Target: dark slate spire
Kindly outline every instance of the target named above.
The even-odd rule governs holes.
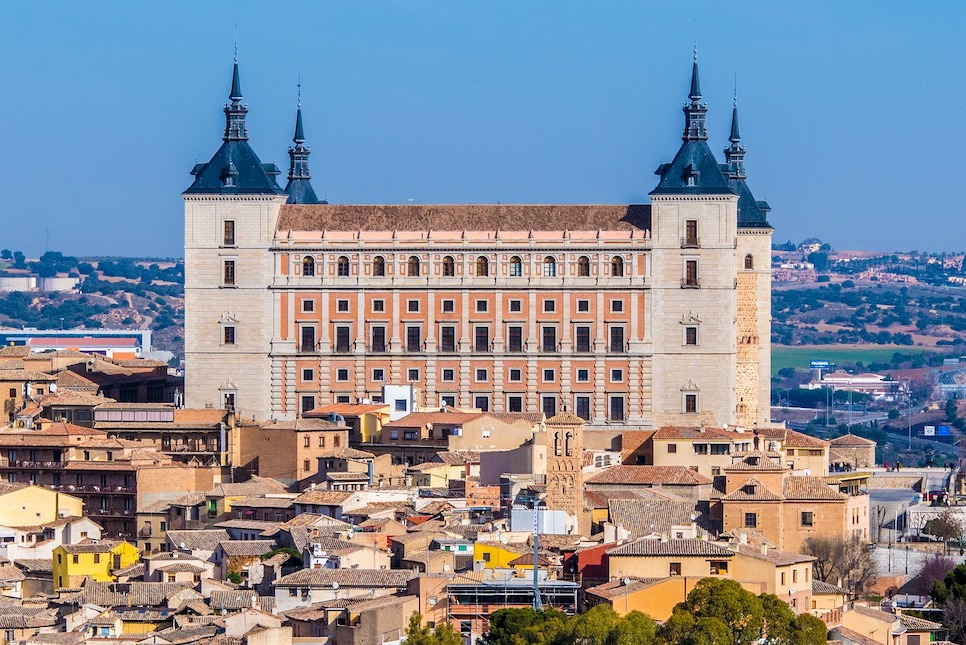
[[[702,104],[697,61],[697,52],[695,48],[689,97],[690,103],[684,105],[685,123],[682,145],[671,162],[660,165],[656,172],[660,177],[659,185],[650,194],[681,195],[679,194],[709,194],[720,195],[734,193],[707,143],[708,138],[705,123],[707,108],[706,104]]]
[[[239,67],[236,59],[233,68],[232,83],[229,97],[230,103],[226,104],[224,110],[226,117],[226,127],[223,141],[248,141],[246,118],[248,107],[242,103],[239,75]]]
[[[283,193],[275,178],[281,171],[272,163],[262,163],[248,142],[246,118],[248,107],[242,103],[238,62],[236,57],[233,68],[229,103],[225,105],[226,125],[221,146],[208,163],[195,165],[191,172],[195,179],[184,194],[278,194]]]
[[[293,140],[294,145],[289,148],[290,164],[288,176],[288,183],[284,191],[289,195],[287,203],[292,204],[314,204],[321,203],[310,183],[311,176],[308,165],[308,159],[311,149],[305,145],[301,107],[301,100],[299,99],[297,111],[295,130]]]
[[[684,106],[686,120],[683,137],[684,141],[695,140],[707,140],[708,138],[705,122],[707,107],[701,100],[697,54],[697,48],[695,47],[691,81],[691,87],[689,95],[690,103]]]
[[[731,129],[729,140],[732,144],[724,149],[727,170],[726,173],[729,179],[746,179],[746,174],[744,163],[744,159],[746,151],[745,147],[740,144],[741,139],[739,131],[737,97],[735,94],[733,109]]]

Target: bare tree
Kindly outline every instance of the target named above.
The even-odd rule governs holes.
[[[858,595],[864,590],[866,586],[875,580],[877,573],[875,562],[865,544],[858,540],[841,537],[815,537],[806,540],[803,550],[805,554],[814,556],[813,568],[815,577],[822,581],[843,585],[852,593]]]
[[[942,554],[934,553],[924,557],[922,561],[922,567],[920,571],[910,582],[908,587],[911,593],[922,596],[928,596],[932,589],[934,582],[943,580],[948,572],[956,566],[956,562],[951,558]]]
[[[945,546],[948,551],[948,540],[960,537],[963,531],[963,525],[960,515],[947,508],[942,511],[939,515],[927,523],[927,532],[943,540]]]
[[[943,606],[943,623],[945,627],[949,629],[949,639],[954,642],[962,642],[966,635],[966,600],[951,598]]]

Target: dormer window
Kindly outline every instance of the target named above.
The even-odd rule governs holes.
[[[700,172],[693,164],[689,164],[685,169],[683,175],[684,182],[687,187],[697,187],[700,177]]]
[[[757,488],[756,484],[745,484],[742,489],[745,494],[750,495],[755,495]]]
[[[759,464],[759,457],[755,456],[750,456],[747,460],[747,464],[753,466],[758,466]]]

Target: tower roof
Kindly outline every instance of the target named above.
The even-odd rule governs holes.
[[[745,180],[747,176],[744,163],[746,149],[741,143],[738,121],[738,114],[737,95],[735,95],[729,139],[730,145],[724,149],[726,163],[721,165],[721,169],[733,191],[739,196],[738,207],[738,228],[771,228],[767,221],[766,214],[770,209],[766,202],[756,200]]]
[[[705,122],[707,107],[701,100],[697,54],[695,49],[689,96],[690,102],[684,105],[685,121],[682,145],[672,162],[659,165],[656,173],[661,177],[658,185],[650,194],[727,194],[734,193],[707,143],[708,137]]]
[[[308,165],[308,159],[311,149],[305,145],[305,140],[301,108],[301,100],[299,99],[296,118],[295,130],[293,138],[293,146],[289,148],[290,165],[288,175],[288,182],[284,191],[288,196],[287,204],[311,204],[326,203],[322,200],[319,200],[310,182],[311,176]]]
[[[222,145],[208,163],[196,164],[191,172],[195,180],[183,194],[278,194],[283,193],[275,178],[280,172],[274,163],[262,163],[248,142],[246,118],[247,106],[242,103],[239,70],[237,60],[233,66],[229,103],[225,106],[226,124]]]

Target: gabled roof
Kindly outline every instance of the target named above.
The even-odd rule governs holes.
[[[220,542],[219,545],[223,552],[230,557],[254,557],[263,555],[270,552],[276,548],[276,543],[272,540],[230,540]]]
[[[213,530],[209,529],[203,530],[168,530],[166,534],[167,540],[176,548],[188,550],[208,550],[213,551],[219,543],[230,540],[231,538],[227,531],[223,529]]]
[[[846,595],[849,593],[846,590],[832,584],[813,578],[812,583],[812,595]]]
[[[744,453],[739,460],[724,468],[724,472],[738,472],[745,471],[768,472],[779,472],[788,471],[787,467],[775,461],[766,453],[759,450],[755,450]]]
[[[779,494],[771,490],[756,478],[752,477],[738,488],[733,491],[729,494],[722,497],[722,501],[780,501],[784,498]]]
[[[696,539],[677,539],[663,540],[643,538],[614,548],[607,551],[607,556],[636,556],[651,557],[674,556],[713,557],[729,558],[734,556],[734,552],[726,548],[704,540]]]
[[[587,422],[580,417],[568,412],[561,412],[546,420],[546,424],[549,426],[581,426]]]
[[[749,435],[736,433],[713,427],[662,426],[652,434],[653,439],[661,440],[678,439],[696,439],[733,441],[744,439],[750,442],[751,438]]]
[[[301,569],[291,574],[284,576],[275,582],[275,586],[284,587],[294,586],[303,587],[331,587],[334,582],[343,587],[379,588],[392,587],[401,588],[405,587],[408,581],[417,575],[410,570],[360,569]]]
[[[630,532],[632,537],[639,537],[653,533],[669,534],[673,526],[691,525],[693,515],[696,520],[699,515],[693,502],[685,501],[680,502],[624,499],[611,499],[608,503],[608,510],[610,522],[621,527]]]
[[[849,497],[825,483],[824,478],[812,476],[790,476],[785,479],[784,488],[784,495],[786,499],[797,500],[843,500]]]
[[[876,442],[850,433],[833,439],[829,443],[834,446],[840,447],[845,446],[851,447],[854,446],[861,447],[876,446]]]
[[[712,480],[685,466],[653,466],[631,465],[616,465],[607,468],[587,479],[587,483],[598,484],[655,485],[698,485],[711,484]]]

